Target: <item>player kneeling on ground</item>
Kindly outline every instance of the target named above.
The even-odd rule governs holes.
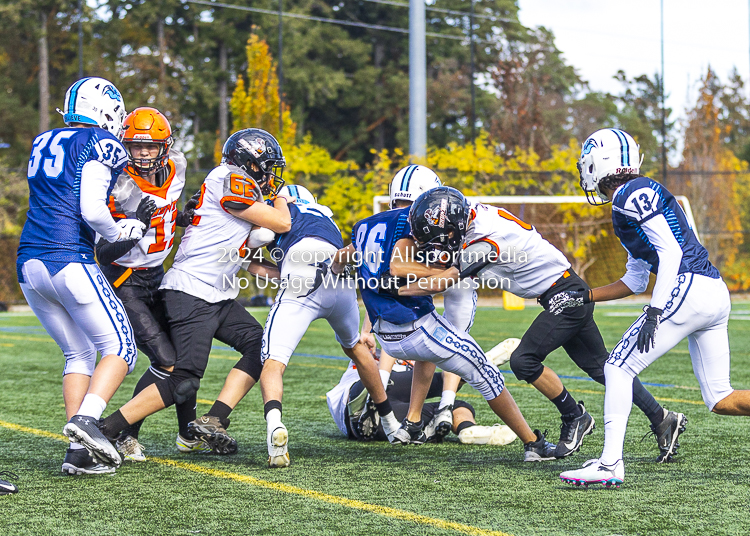
[[[591,204],[611,203],[614,230],[628,254],[627,271],[621,280],[603,287],[579,291],[570,290],[558,299],[554,310],[582,307],[589,303],[623,298],[646,290],[650,272],[657,276],[650,303],[612,351],[605,366],[606,388],[604,412],[605,424],[605,443],[601,458],[588,461],[582,469],[561,473],[561,480],[577,485],[597,483],[619,487],[624,478],[623,446],[632,400],[631,386],[637,375],[687,337],[693,367],[705,404],[712,412],[722,415],[750,415],[750,390],[734,390],[730,383],[730,353],[727,329],[731,304],[728,290],[719,272],[709,261],[708,252],[699,242],[674,196],[661,184],[638,173],[642,158],[635,140],[626,132],[616,129],[603,129],[592,134],[584,143],[578,165],[581,178],[580,184]],[[676,450],[679,433],[686,423],[685,418],[674,430],[667,451],[670,455]]]
[[[149,358],[151,365],[136,384],[133,397],[152,384],[169,376],[176,362],[176,353],[170,337],[163,296],[159,288],[164,276],[163,263],[172,250],[176,226],[186,227],[191,223],[197,198],[189,200],[183,212],[178,211],[177,204],[185,185],[186,160],[183,154],[173,149],[172,129],[166,117],[154,108],[142,107],[133,111],[125,118],[123,143],[129,154],[129,164],[119,178],[110,198],[110,209],[116,219],[133,214],[148,227],[143,238],[111,243],[102,238],[96,245],[97,259],[105,276],[123,303],[133,327],[137,347]],[[211,450],[207,445],[191,436],[186,425],[195,419],[196,396],[192,396],[188,401],[176,405],[179,431],[176,442],[178,450],[185,452]],[[142,420],[123,431],[116,444],[125,461],[144,461],[143,447],[138,440]]]
[[[458,258],[461,271],[456,267],[422,282],[423,291],[418,284],[400,292],[409,295],[438,292],[462,278],[458,285],[463,285],[468,277],[475,277],[492,288],[502,288],[524,298],[536,298],[544,308],[524,334],[519,345],[511,354],[510,365],[517,378],[529,382],[555,404],[561,415],[561,433],[554,455],[558,458],[566,457],[579,450],[585,437],[594,429],[594,420],[581,402],[576,403],[554,371],[542,363],[554,349],[562,347],[574,362],[594,380],[604,385],[604,365],[609,355],[593,316],[594,304],[579,309],[551,310],[553,304],[569,289],[588,289],[587,285],[573,270],[564,255],[541,236],[534,228],[503,209],[477,203],[471,206],[469,223],[461,252]],[[436,203],[441,199],[424,197],[420,206],[414,206],[410,215],[413,231],[419,248],[431,255],[443,251],[447,232],[433,218],[440,208]],[[663,409],[637,380],[633,385],[634,402],[648,417],[662,452],[657,461],[666,461],[664,450],[685,416]]]
[[[119,410],[106,418],[101,424],[101,430],[106,436],[114,439],[128,426],[165,407],[186,402],[196,395],[208,362],[213,339],[217,339],[240,352],[242,357],[234,367],[246,373],[252,386],[259,378],[262,367],[260,357],[262,328],[255,318],[235,300],[240,290],[239,285],[232,284],[244,257],[244,245],[254,224],[279,232],[289,231],[291,221],[286,197],[275,197],[272,206],[263,203],[263,195],[275,196],[282,184],[281,176],[285,163],[281,148],[273,136],[260,129],[245,129],[230,136],[223,148],[223,161],[204,180],[192,224],[187,229],[176,255],[174,264],[164,277],[160,288],[163,293],[172,340],[176,354],[174,369],[169,376],[150,385]],[[219,453],[236,453],[236,442],[229,440],[211,445]],[[212,421],[221,433],[229,423],[213,416]]]
[[[428,277],[443,271],[407,259],[415,259],[408,208],[385,211],[358,222],[352,232],[353,244],[339,251],[333,269],[334,273],[340,273],[348,262],[357,262],[361,294],[376,336],[384,351],[397,359],[431,361],[444,370],[458,375],[481,393],[495,413],[520,437],[524,444],[526,461],[552,460],[555,446],[545,440],[539,431],[532,431],[505,386],[503,377],[495,365],[488,361],[482,350],[470,335],[459,332],[449,321],[437,314],[430,296],[410,297],[400,295],[398,279],[391,275],[392,262],[409,262],[411,273],[417,277]],[[469,204],[456,190],[441,187],[422,194],[415,204],[424,196],[437,196],[439,211],[434,214],[435,222],[440,221],[455,233],[451,246],[457,248],[463,239],[469,219]],[[423,436],[422,426],[405,420],[397,434],[404,436],[403,443]],[[432,379],[433,372],[416,377],[415,386],[428,386],[420,395],[423,401]]]
[[[326,394],[329,410],[337,426],[348,439],[385,441],[387,438],[379,419],[369,418],[366,397],[366,392],[358,374],[357,368],[350,364],[337,385]],[[469,403],[459,399],[451,403],[451,429],[457,435],[461,443],[471,444],[507,445],[518,436],[506,425],[483,426],[476,424],[474,408]],[[390,370],[387,393],[397,419],[405,419],[409,408],[413,372],[413,364],[409,362],[398,362],[381,352],[380,364],[381,370]],[[444,390],[444,374],[435,372],[426,398],[441,397]],[[424,403],[422,414],[422,422],[430,422],[443,408],[440,401]],[[441,442],[445,434],[437,434],[433,428],[430,435],[426,435],[426,442]],[[394,364],[383,362],[393,360]]]
[[[247,270],[259,269],[256,274],[281,279],[283,283],[269,312],[263,335],[261,387],[267,424],[268,467],[287,467],[290,463],[287,428],[281,421],[282,410],[283,374],[294,351],[311,323],[316,319],[325,318],[334,331],[343,351],[356,365],[384,423],[387,435],[391,436],[400,425],[394,416],[380,379],[377,366],[364,344],[360,342],[359,325],[359,310],[356,297],[356,287],[353,281],[333,276],[329,271],[330,260],[343,245],[340,231],[334,222],[329,208],[318,204],[310,192],[302,186],[289,185],[281,191],[295,201],[289,208],[292,222],[290,231],[277,234],[268,247],[274,259],[281,259],[280,268],[266,265],[259,267],[251,266]],[[224,438],[218,437],[209,423],[210,416],[215,415],[222,419],[228,419],[229,413],[247,393],[252,383],[247,373],[234,368],[230,373],[216,402],[209,413],[191,425],[198,435],[210,443]]]
[[[28,167],[29,207],[18,250],[17,264],[18,280],[28,303],[45,329],[64,352],[63,392],[68,423],[62,432],[72,440],[61,470],[70,474],[113,472],[121,462],[120,455],[95,425],[126,375],[132,371],[138,357],[132,329],[124,308],[96,264],[93,251],[96,232],[111,242],[141,238],[145,225],[136,219],[128,218],[115,222],[107,207],[108,196],[127,161],[127,153],[121,142],[123,120],[126,114],[122,97],[114,85],[102,78],[84,78],[73,84],[66,93],[63,115],[67,128],[56,129],[40,134],[34,141]],[[96,366],[97,351],[103,356]],[[84,447],[94,455],[89,456]]]

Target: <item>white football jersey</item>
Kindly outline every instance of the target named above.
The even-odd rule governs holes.
[[[564,255],[537,232],[534,227],[522,221],[508,211],[492,206],[477,203],[472,205],[471,215],[464,246],[481,241],[489,242],[498,253],[497,261],[482,269],[478,275],[484,285],[491,288],[501,288],[524,298],[537,298],[551,287],[571,266]]]
[[[157,208],[152,217],[150,227],[139,242],[126,254],[117,260],[115,264],[130,268],[160,266],[169,254],[173,246],[176,227],[177,205],[185,185],[186,159],[182,153],[171,149],[167,167],[167,178],[161,187],[154,186],[136,174],[129,173],[128,168],[120,175],[109,199],[109,207],[114,217],[126,215],[133,218],[142,197],[149,197],[155,201]]]
[[[232,215],[224,207],[227,202],[234,208],[249,206],[258,201],[263,202],[263,197],[259,187],[243,170],[234,166],[222,164],[209,173],[201,188],[201,195],[192,224],[187,229],[181,242],[173,265],[164,277],[160,288],[178,290],[212,303],[236,298],[240,289],[239,285],[233,284],[235,276],[241,267],[243,258],[246,254],[245,244],[253,224]]]

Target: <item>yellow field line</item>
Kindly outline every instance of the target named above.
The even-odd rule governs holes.
[[[328,494],[318,491],[301,488],[287,484],[267,481],[249,476],[205,467],[195,464],[161,458],[150,457],[149,460],[161,465],[173,467],[200,474],[247,484],[255,487],[273,490],[295,495],[357,510],[365,511],[393,519],[431,526],[445,530],[450,530],[474,536],[512,536],[505,532],[482,529],[478,527],[421,515],[413,512],[388,507]],[[27,433],[59,441],[68,442],[68,438],[63,435],[24,426],[0,420],[0,426],[16,431]]]
[[[214,401],[209,400],[205,399],[198,399],[195,401],[200,404],[204,404],[213,405]]]
[[[162,465],[170,466],[201,474],[248,484],[252,486],[278,491],[345,507],[368,512],[394,519],[432,526],[440,529],[457,531],[466,534],[480,536],[509,536],[507,533],[483,529],[477,527],[430,517],[403,510],[383,506],[297,487],[287,484],[262,480],[251,476],[238,474],[205,467],[195,464],[161,458],[150,458],[148,459]]]
[[[4,339],[19,340],[27,341],[48,342],[56,342],[50,337],[34,337],[26,336],[8,335],[0,333],[0,338]]]

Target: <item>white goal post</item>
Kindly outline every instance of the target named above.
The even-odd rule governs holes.
[[[588,203],[586,196],[466,196],[471,201],[494,205],[501,205],[548,204],[554,205],[567,204]],[[682,207],[687,219],[695,234],[696,238],[700,240],[691,208],[690,201],[684,196],[680,195],[675,197]],[[377,213],[381,212],[389,207],[390,197],[381,195],[373,197],[373,213]]]

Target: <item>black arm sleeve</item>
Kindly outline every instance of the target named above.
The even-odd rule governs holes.
[[[106,264],[111,264],[126,254],[138,243],[137,239],[128,240],[112,243],[108,242],[103,238],[95,245],[96,256],[99,263],[103,265]]]

